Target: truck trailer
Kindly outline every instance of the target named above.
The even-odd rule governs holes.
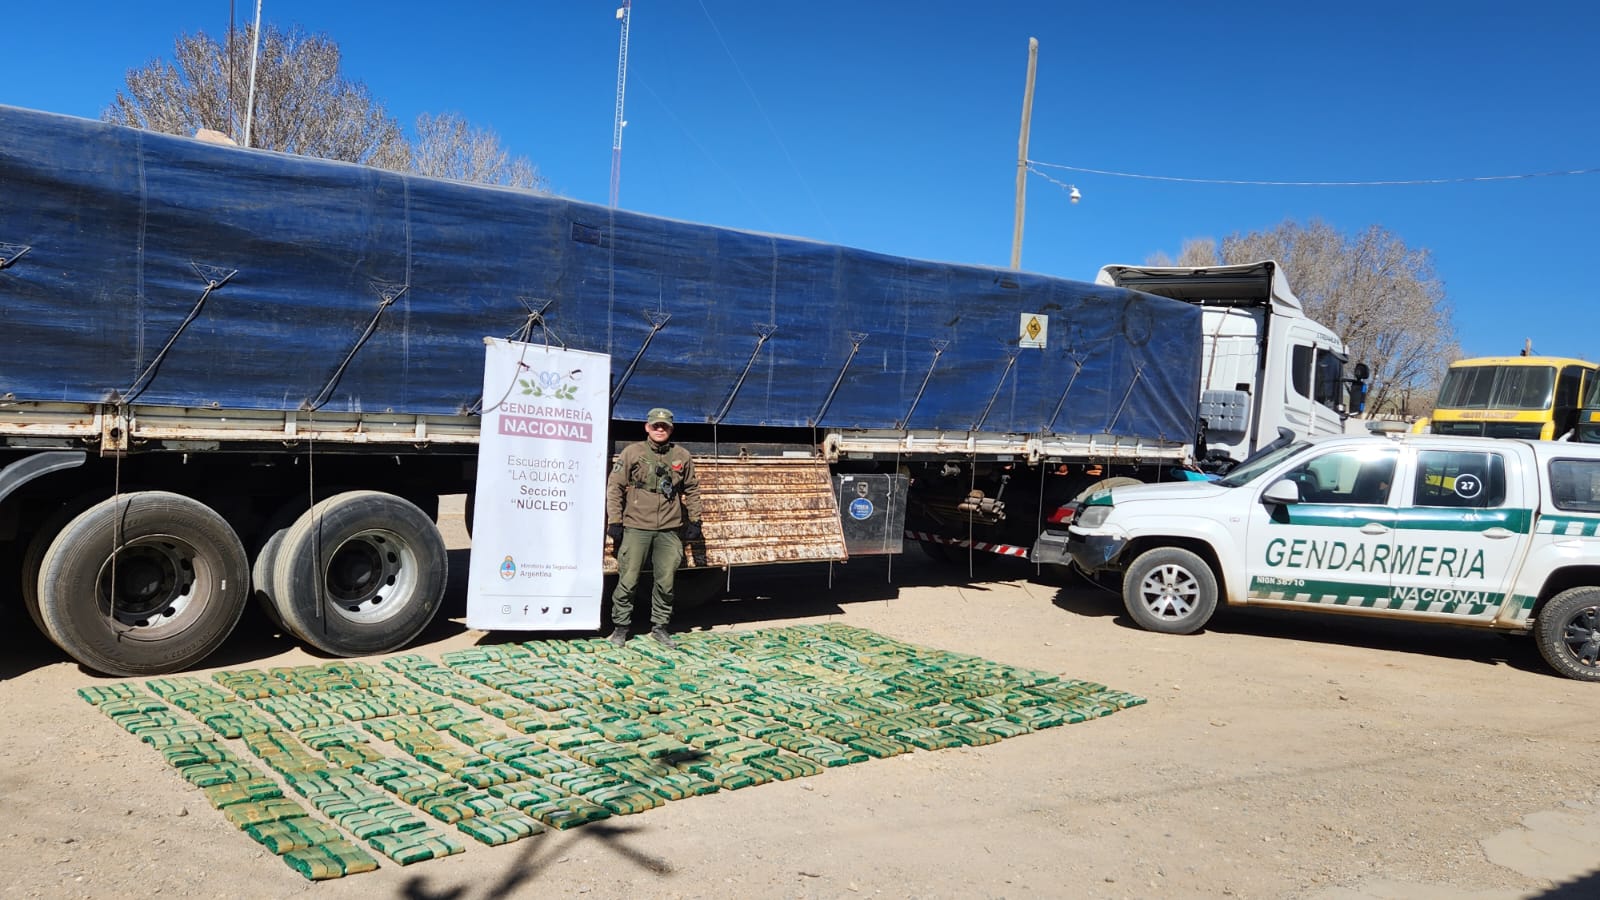
[[[486,336],[609,354],[612,447],[633,438],[649,407],[668,405],[678,414],[675,438],[695,453],[705,494],[704,540],[687,562],[703,570],[900,552],[905,534],[932,548],[1031,543],[1052,510],[1114,472],[1157,481],[1194,464],[1204,343],[1201,304],[1148,292],[995,268],[911,259],[811,241],[670,220],[545,195],[214,144],[0,105],[0,491],[1,577],[47,637],[88,668],[120,676],[165,673],[198,664],[230,635],[253,596],[286,632],[336,656],[382,653],[406,646],[442,605],[448,560],[435,521],[439,496],[473,492]],[[867,522],[840,516],[846,485],[883,499]]]

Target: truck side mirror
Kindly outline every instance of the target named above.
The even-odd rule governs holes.
[[[1353,376],[1355,380],[1364,381],[1370,377],[1370,371],[1367,365],[1363,362],[1357,362],[1353,369]]]
[[[1285,505],[1299,503],[1301,498],[1298,486],[1295,482],[1289,479],[1281,479],[1268,487],[1261,496],[1261,503],[1271,505]]]
[[[1348,386],[1348,408],[1353,413],[1361,413],[1365,411],[1365,407],[1368,387],[1365,381],[1360,379],[1352,379]]]

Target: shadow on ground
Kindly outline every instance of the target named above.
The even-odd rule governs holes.
[[[1204,631],[1374,649],[1463,660],[1552,675],[1529,636],[1444,624],[1403,621],[1317,611],[1303,612],[1273,608],[1220,607]],[[1069,614],[1096,617],[1113,616],[1119,626],[1137,630],[1139,626],[1127,615],[1119,591],[1072,573],[1042,582],[1058,587],[1052,603]]]

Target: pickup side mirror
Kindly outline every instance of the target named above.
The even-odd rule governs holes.
[[[1261,503],[1266,504],[1279,504],[1283,505],[1299,503],[1301,498],[1298,485],[1294,481],[1287,479],[1281,479],[1268,487],[1261,496]]]

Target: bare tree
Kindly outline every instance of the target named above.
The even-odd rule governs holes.
[[[417,174],[542,191],[548,191],[548,183],[526,157],[511,158],[494,132],[472,126],[458,114],[446,113],[437,116],[425,113],[418,117],[416,124],[417,137],[411,154],[410,169]]]
[[[1353,359],[1367,362],[1372,372],[1368,400],[1369,411],[1398,408],[1402,390],[1413,401],[1436,388],[1447,365],[1456,353],[1452,308],[1426,250],[1414,250],[1381,226],[1374,225],[1355,235],[1345,235],[1315,219],[1307,226],[1288,220],[1270,231],[1231,235],[1222,241],[1219,254],[1212,239],[1186,241],[1180,253],[1181,265],[1238,264],[1273,258],[1283,265],[1292,289],[1300,297],[1309,316],[1326,324],[1345,339]]]
[[[286,33],[269,24],[264,31],[257,65],[255,94],[249,144],[254,147],[404,170],[410,154],[400,125],[362,83],[340,75],[340,48],[325,35],[308,35],[298,27]],[[103,115],[107,121],[166,133],[192,135],[201,127],[221,131],[243,144],[253,28],[223,46],[204,33],[180,35],[174,46],[175,63],[158,60],[127,74],[126,85]]]
[[[287,33],[267,24],[259,54],[249,143],[252,147],[370,165],[391,170],[545,191],[549,184],[526,157],[511,158],[494,132],[473,126],[456,113],[419,116],[415,145],[408,144],[400,125],[362,82],[340,75],[340,46],[325,35],[309,35],[297,27]],[[252,29],[248,27],[223,46],[205,34],[181,35],[174,44],[174,63],[159,59],[127,74],[126,85],[103,115],[106,121],[170,134],[193,135],[202,129],[219,131],[244,144]]]
[[[1174,260],[1163,252],[1152,253],[1146,260],[1147,265],[1159,267],[1199,267],[1220,265],[1216,240],[1208,237],[1188,239],[1181,246],[1178,258]]]

